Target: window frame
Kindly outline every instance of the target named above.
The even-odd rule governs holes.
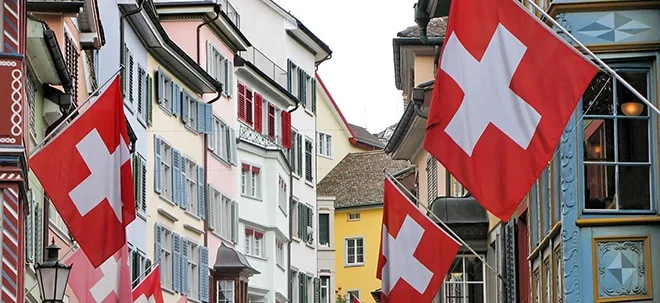
[[[482,272],[481,274],[482,280],[480,281],[474,281],[468,280],[469,276],[466,270],[466,257],[476,258],[474,255],[463,254],[459,254],[453,259],[455,260],[460,258],[462,262],[462,266],[463,270],[461,280],[457,281],[452,281],[447,279],[451,273],[451,269],[443,279],[441,294],[442,300],[445,301],[447,300],[447,287],[450,285],[460,285],[462,290],[463,295],[462,300],[459,300],[462,298],[453,298],[452,302],[458,301],[463,301],[464,303],[471,302],[467,289],[467,285],[475,285],[482,284],[482,296],[484,303],[488,297],[488,291],[486,282],[487,278],[486,266],[482,264],[481,268]],[[485,261],[485,255],[481,254],[479,256]],[[481,261],[477,260],[479,264]]]
[[[257,258],[267,260],[266,247],[265,243],[266,241],[265,236],[265,231],[259,230],[252,227],[246,226],[243,233],[244,241],[245,255],[248,256]],[[255,235],[259,232],[262,236],[258,239]]]
[[[217,280],[215,289],[216,289],[216,297],[217,303],[235,303],[235,281],[231,280]],[[220,295],[219,295],[222,290],[223,296],[224,297],[228,297],[225,299],[220,299]],[[222,286],[227,286],[227,289],[223,289]]]
[[[162,278],[161,285],[164,289],[172,290],[173,281],[174,265],[174,232],[164,226],[161,226],[160,253],[161,259],[159,262],[160,273]]]
[[[289,202],[288,185],[285,180],[286,179],[279,175],[278,180],[279,180],[278,185],[278,206],[280,210],[281,210],[285,217],[288,217],[288,207]]]
[[[185,243],[189,246],[187,248],[187,255],[186,266],[185,270],[188,271],[188,281],[187,281],[189,290],[188,297],[196,300],[199,299],[200,279],[199,280],[200,272],[200,266],[199,262],[200,258],[200,245],[188,239]]]
[[[365,265],[365,240],[363,236],[356,236],[352,237],[348,237],[344,238],[344,267],[356,267]],[[354,262],[349,262],[349,252],[350,248],[349,241],[355,241],[355,244],[353,245],[354,255]],[[358,247],[357,243],[358,239],[362,241],[362,262],[357,261],[359,256],[357,251]]]
[[[261,201],[262,199],[262,167],[250,163],[243,162],[241,165],[241,196]],[[259,170],[259,172],[255,173],[254,170],[255,168]],[[245,170],[246,165],[249,169]]]
[[[315,155],[314,148],[315,145],[314,142],[311,138],[305,136],[304,141],[303,151],[304,155],[304,163],[305,171],[304,169],[305,179],[305,183],[313,187],[314,178],[315,173],[314,168],[314,153]]]
[[[326,157],[324,158],[332,159],[332,135],[326,132],[317,131],[317,156]]]

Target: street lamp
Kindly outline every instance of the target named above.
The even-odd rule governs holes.
[[[374,299],[376,303],[379,303],[381,300],[381,289],[377,289],[377,290],[371,292],[371,294]]]
[[[58,252],[60,249],[54,242],[53,238],[51,244],[46,248],[47,252],[47,259],[41,264],[37,263],[35,267],[38,283],[43,303],[59,303],[63,302],[63,298],[65,291],[71,268],[71,265],[67,266],[58,260]]]

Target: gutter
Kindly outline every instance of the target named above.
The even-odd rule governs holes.
[[[124,73],[121,73],[121,75],[126,76],[127,75],[126,70],[129,66],[124,66],[125,58],[124,47],[125,39],[124,28],[125,18],[129,16],[140,12],[143,8],[144,0],[137,0],[138,4],[138,8],[122,13],[120,20],[120,40],[119,44],[120,50],[120,60],[119,65],[124,69]],[[125,79],[122,79],[120,84],[123,92],[124,87]]]

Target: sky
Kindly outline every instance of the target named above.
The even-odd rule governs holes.
[[[403,111],[403,104],[401,92],[395,88],[392,40],[398,32],[410,26],[415,25],[413,5],[418,0],[274,0],[278,4],[297,18],[318,37],[328,45],[333,52],[332,58],[321,64],[317,71],[342,112],[349,123],[365,127],[372,133],[376,133],[397,122],[400,118]]]

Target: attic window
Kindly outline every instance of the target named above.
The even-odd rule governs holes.
[[[356,213],[348,213],[348,221],[359,221],[360,219],[360,213],[358,212]]]

